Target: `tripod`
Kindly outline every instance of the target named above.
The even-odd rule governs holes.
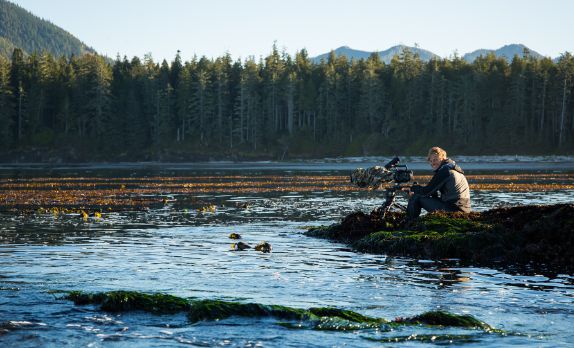
[[[377,210],[381,215],[381,218],[383,221],[386,215],[390,210],[393,206],[402,211],[406,211],[406,207],[402,204],[395,202],[398,190],[400,192],[402,188],[398,183],[393,186],[385,189],[384,193],[385,201],[382,206],[378,207]]]

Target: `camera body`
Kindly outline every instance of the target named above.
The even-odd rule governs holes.
[[[393,181],[398,184],[406,183],[414,179],[413,171],[408,169],[407,165],[399,165],[400,160],[399,157],[395,157],[384,166],[384,167],[393,173]]]

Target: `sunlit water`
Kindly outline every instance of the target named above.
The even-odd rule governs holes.
[[[333,223],[354,210],[369,211],[382,202],[377,192],[303,192],[197,196],[202,203],[217,205],[215,212],[198,212],[195,206],[171,205],[146,212],[104,214],[103,219],[84,222],[76,217],[54,217],[48,214],[21,216],[5,214],[0,217],[0,343],[6,346],[149,346],[274,346],[279,347],[340,346],[359,347],[378,346],[390,338],[398,338],[401,345],[420,346],[442,344],[477,346],[570,346],[574,340],[574,276],[543,270],[462,267],[454,261],[415,260],[356,253],[341,244],[303,236],[306,226]],[[95,306],[76,306],[50,290],[106,291],[119,289],[166,293],[179,296],[285,305],[302,308],[333,306],[388,319],[410,316],[437,309],[472,315],[496,328],[506,330],[506,335],[450,328],[403,327],[390,332],[384,328],[352,331],[323,331],[289,329],[278,325],[275,319],[234,318],[188,324],[184,315],[155,315],[137,312],[116,314],[99,311]],[[473,192],[473,204],[476,211],[505,205],[573,202],[573,191],[563,190],[550,192],[506,193],[482,191]],[[266,254],[254,251],[231,251],[230,232],[239,233],[251,246],[264,239],[273,245],[273,253]],[[425,335],[438,337],[433,341],[416,341]],[[460,334],[451,341],[443,336]]]

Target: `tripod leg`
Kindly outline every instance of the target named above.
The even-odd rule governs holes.
[[[387,196],[386,200],[382,207],[382,219],[384,220],[386,216],[386,215],[392,206],[394,202],[395,198],[395,195],[393,194],[388,196]]]
[[[394,205],[398,208],[403,211],[406,211],[406,206],[402,205],[404,204],[396,203],[395,201]]]

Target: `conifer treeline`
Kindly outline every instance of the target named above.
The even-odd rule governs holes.
[[[437,144],[459,153],[471,154],[518,153],[566,153],[574,150],[574,58],[566,52],[556,63],[549,59],[514,58],[511,63],[491,55],[479,58],[471,64],[459,58],[423,61],[407,50],[385,65],[375,53],[368,60],[352,61],[331,54],[328,60],[317,64],[311,62],[304,49],[292,57],[274,48],[268,56],[257,61],[253,58],[234,61],[228,55],[215,59],[199,58],[183,63],[178,52],[173,62],[157,64],[150,57],[116,60],[112,65],[100,56],[88,54],[80,57],[56,58],[48,54],[36,54],[26,57],[16,48],[10,60],[0,58],[0,145],[5,149],[15,151],[32,148],[47,148],[82,153],[82,159],[156,159],[176,153],[183,159],[238,156],[310,156],[404,154],[424,153],[429,146]]]

